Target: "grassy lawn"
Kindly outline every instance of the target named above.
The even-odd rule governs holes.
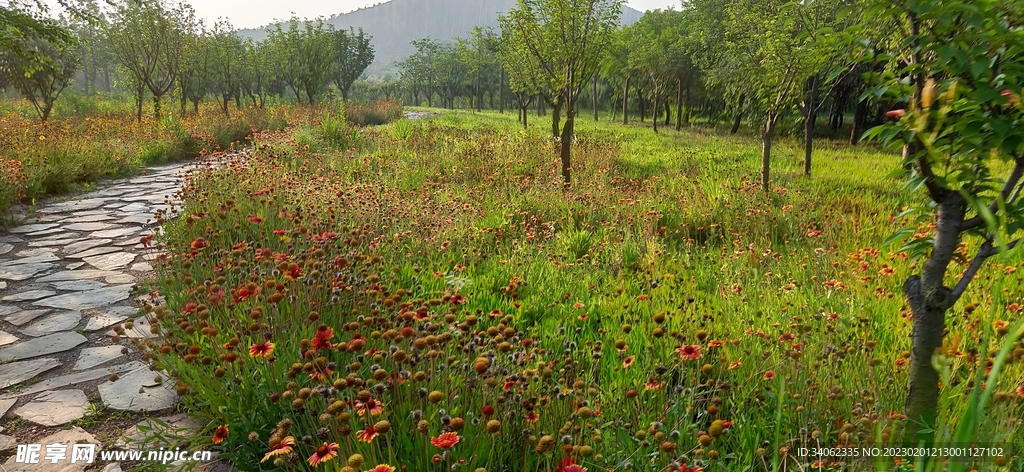
[[[317,118],[282,132],[256,133],[251,159],[192,177],[184,217],[168,223],[161,292],[169,304],[151,309],[166,337],[148,347],[160,366],[172,370],[190,411],[208,422],[210,436],[202,439],[242,466],[304,470],[325,457],[331,470],[370,470],[380,463],[411,471],[554,471],[566,457],[593,471],[737,470],[900,469],[912,458],[840,458],[821,461],[800,453],[801,448],[893,445],[900,439],[911,328],[900,286],[917,266],[883,241],[902,226],[896,216],[914,201],[900,179],[886,177],[899,161],[893,153],[822,140],[816,146],[813,178],[802,177],[802,145],[785,139],[775,145],[773,192],[759,189],[760,141],[700,127],[654,134],[648,127],[580,118],[573,153],[573,190],[563,191],[548,119],[531,115],[527,131],[510,114],[435,111],[431,118],[343,132]],[[993,260],[948,318],[943,368],[941,440],[948,440],[984,376],[1022,304],[1019,258]],[[1016,345],[996,387],[994,401],[982,419],[987,442],[1020,448],[1024,346]],[[998,468],[1003,462],[987,457],[964,464],[980,469]],[[952,278],[966,267],[954,264]]]

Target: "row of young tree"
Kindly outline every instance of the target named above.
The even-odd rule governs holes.
[[[606,110],[627,124],[632,114],[644,122],[649,115],[654,132],[674,121],[677,131],[697,117],[717,121],[728,116],[735,134],[744,118],[762,131],[765,147],[764,186],[770,180],[769,167],[772,140],[782,118],[800,118],[806,135],[805,174],[810,175],[813,137],[820,112],[828,109],[828,126],[834,131],[844,126],[851,114],[850,143],[855,145],[868,126],[880,124],[891,100],[867,94],[872,75],[887,68],[887,60],[859,61],[857,43],[850,40],[855,28],[859,33],[890,32],[889,24],[868,25],[862,17],[865,3],[854,0],[818,0],[802,3],[779,1],[696,0],[684,3],[682,10],[650,10],[634,25],[618,26],[619,1],[525,1],[503,18],[499,29],[475,29],[467,37],[444,43],[431,38],[413,42],[416,52],[400,63],[401,85],[408,102],[454,108],[458,100],[475,109],[517,108],[521,123],[527,124],[527,110],[535,105],[540,113],[550,107],[553,136],[560,136],[563,115],[570,127],[581,98],[599,120],[599,110]],[[572,24],[576,29],[543,30],[543,25]]]
[[[353,84],[373,61],[374,53],[370,37],[361,30],[337,30],[320,20],[300,21],[296,18],[270,27],[267,39],[258,42],[241,36],[225,19],[206,26],[188,4],[156,0],[122,0],[108,2],[109,8],[102,9],[93,0],[71,6],[70,14],[61,20],[47,19],[39,9],[12,5],[0,10],[2,16],[18,22],[0,38],[0,85],[12,87],[35,106],[42,121],[47,120],[59,95],[79,76],[86,94],[101,88],[109,92],[116,88],[132,92],[136,100],[136,116],[141,121],[144,102],[151,100],[155,118],[161,118],[165,97],[174,94],[180,101],[181,113],[198,110],[201,102],[213,97],[225,115],[230,115],[230,104],[263,107],[269,95],[294,97],[298,102],[316,103],[332,85],[346,99]]]
[[[1024,232],[1024,136],[1018,130],[1024,119],[1024,3],[1014,0],[687,0],[680,11],[649,11],[636,25],[618,27],[620,0],[519,0],[517,8],[501,17],[498,32],[476,31],[468,39],[449,46],[426,40],[415,43],[418,51],[401,64],[403,82],[414,103],[437,96],[449,108],[460,95],[479,108],[483,96],[499,95],[499,109],[514,101],[524,126],[531,99],[552,107],[552,135],[557,138],[565,188],[570,189],[572,136],[581,97],[589,87],[594,108],[621,100],[623,121],[627,121],[632,91],[642,115],[649,109],[656,131],[660,113],[674,104],[677,130],[695,114],[732,114],[734,133],[744,118],[761,133],[761,183],[767,193],[771,188],[770,169],[773,139],[784,119],[801,123],[806,136],[804,174],[810,175],[812,144],[818,114],[830,106],[829,124],[836,127],[852,111],[851,143],[863,136],[901,147],[908,188],[925,191],[928,203],[912,210],[920,217],[892,241],[907,241],[901,250],[923,263],[902,287],[914,322],[905,413],[909,421],[906,442],[931,444],[938,428],[940,376],[935,356],[942,354],[946,312],[958,302],[987,259],[1018,247]],[[970,406],[951,436],[958,442],[981,436],[986,405],[993,388],[973,388]],[[965,271],[954,278],[949,266],[955,259],[964,258]],[[1012,338],[1002,345],[1004,355],[1014,345]],[[964,245],[969,237],[979,243],[975,246]]]

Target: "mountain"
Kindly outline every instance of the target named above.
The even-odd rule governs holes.
[[[498,16],[505,13],[517,6],[517,0],[392,0],[384,3],[331,17],[327,22],[337,29],[361,28],[371,36],[375,52],[375,60],[366,71],[368,75],[380,77],[397,69],[394,63],[403,59],[415,51],[410,41],[427,37],[443,40],[464,36],[476,26],[498,27]],[[622,24],[627,25],[638,22],[643,12],[624,6],[620,20]],[[265,28],[239,31],[242,36],[260,40],[268,36]]]

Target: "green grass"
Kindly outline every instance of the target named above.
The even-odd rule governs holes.
[[[861,458],[845,465],[798,456],[800,448],[895,444],[906,425],[901,419],[910,325],[899,286],[917,265],[881,243],[902,225],[894,216],[920,199],[887,176],[899,157],[869,146],[851,148],[831,140],[818,142],[812,178],[802,176],[802,145],[785,139],[776,144],[770,193],[759,187],[760,142],[750,135],[731,136],[699,128],[653,134],[647,127],[580,118],[574,150],[572,191],[563,191],[549,121],[532,117],[528,131],[515,123],[514,114],[441,112],[430,119],[398,122],[363,131],[354,150],[335,146],[314,128],[259,134],[249,166],[201,174],[187,190],[187,216],[166,226],[172,260],[162,268],[167,305],[153,310],[167,336],[152,354],[179,379],[189,408],[212,428],[226,424],[231,432],[218,448],[238,463],[253,464],[286,435],[300,439],[292,449],[297,469],[323,443],[339,443],[341,458],[361,453],[367,469],[383,463],[419,471],[445,470],[461,459],[465,470],[516,471],[552,470],[566,456],[592,470],[677,470],[682,462],[712,470],[903,469],[894,459]],[[1024,349],[998,322],[1019,318],[1021,257],[994,259],[946,320],[949,332],[941,359],[950,367],[942,389],[940,442],[960,437],[1021,448],[1019,386]],[[429,441],[448,429],[462,437],[449,458]],[[322,327],[331,327],[335,348],[302,354]],[[391,430],[367,444],[354,436],[383,419]],[[381,416],[360,416],[354,398],[383,401]],[[1001,374],[986,381],[988,404],[974,397],[990,359]],[[274,363],[248,355],[249,347],[274,342]],[[991,457],[966,463],[981,470],[1001,469]],[[420,389],[441,392],[438,404],[417,396]],[[461,428],[444,425],[444,415],[465,420]],[[490,418],[502,421],[497,434],[484,431]],[[493,418],[480,414],[485,405],[496,408]]]

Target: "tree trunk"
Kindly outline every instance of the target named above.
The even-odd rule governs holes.
[[[154,94],[153,96],[154,118],[159,121],[162,115],[161,110],[161,97]]]
[[[733,124],[730,130],[730,134],[734,134],[737,133],[741,123],[743,112],[743,108],[745,100],[745,94],[741,94],[739,98],[739,102],[734,119]]]
[[[867,118],[868,106],[867,99],[865,99],[857,102],[850,138],[850,146],[856,146],[858,143]]]
[[[552,127],[553,137],[557,138],[560,134],[559,130],[561,109],[562,107],[561,98],[559,98],[553,106],[552,115]],[[572,111],[567,111],[567,117],[571,112]]]
[[[658,98],[659,98],[657,93],[655,93],[653,99],[652,117],[652,121],[653,129],[654,133],[658,133],[658,109],[659,105]]]
[[[645,102],[642,88],[637,87],[637,91],[638,101],[640,117],[640,121],[642,124],[645,120],[646,116]]]
[[[593,105],[594,121],[597,122],[599,118],[598,113],[598,101],[597,92],[598,78],[596,73],[593,80]]]
[[[774,131],[775,121],[775,116],[769,112],[766,122],[765,127],[762,133],[762,158],[761,181],[763,189],[766,193],[769,192],[770,176],[770,160],[772,140]]]
[[[573,137],[574,119],[575,114],[573,101],[568,101],[566,109],[566,122],[562,129],[560,154],[564,189],[568,190],[570,186],[571,178],[570,179],[571,165],[570,155],[571,149],[571,145]]]
[[[522,121],[524,129],[527,129],[528,124],[527,119],[528,113],[527,109],[528,107],[528,103],[521,108],[522,117]]]
[[[630,78],[627,76],[625,83],[624,91],[623,96],[622,113],[623,125],[628,124],[628,102],[630,82]]]
[[[505,97],[504,92],[505,74],[504,67],[501,65],[500,70],[498,87],[499,89],[499,113],[502,114],[504,113]]]
[[[677,89],[676,100],[677,104],[676,115],[676,131],[680,131],[682,126],[683,94],[682,92],[683,88],[681,79],[677,79]]]
[[[671,113],[670,105],[667,98],[663,101],[664,115],[664,126],[669,126],[671,123],[670,119]]]
[[[963,223],[967,206],[964,200],[958,193],[950,192],[938,202],[935,236],[932,252],[922,267],[920,276],[912,276],[904,283],[903,290],[913,314],[912,346],[905,409],[907,418],[906,445],[915,446],[923,442],[926,448],[933,443],[938,414],[939,384],[939,372],[933,367],[932,357],[942,346],[945,324],[945,312],[956,302],[950,290],[943,284],[948,267],[960,243],[960,228]]]
[[[809,177],[811,174],[812,154],[813,146],[813,138],[815,126],[816,114],[812,111],[805,119],[805,139],[804,174],[805,177]]]

